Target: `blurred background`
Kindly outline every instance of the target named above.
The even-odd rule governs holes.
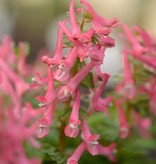
[[[21,41],[26,41],[30,43],[30,55],[28,59],[29,62],[33,62],[36,56],[40,51],[42,49],[48,49],[54,52],[56,43],[58,24],[57,24],[58,20],[63,20],[66,15],[66,11],[68,11],[70,0],[0,0],[0,38],[7,34],[11,35],[16,42]],[[95,10],[101,15],[107,18],[115,17],[119,18],[120,22],[126,22],[129,26],[134,25],[139,25],[143,27],[155,35],[156,35],[156,23],[155,19],[156,15],[156,1],[154,0],[108,0],[88,0],[88,2],[92,4]],[[119,54],[120,52],[120,43],[117,43],[117,47],[112,50],[107,52],[109,57],[105,59],[107,63],[102,67],[106,72],[108,71],[112,74],[116,74],[116,71],[121,67]],[[116,68],[110,68],[110,64],[114,65],[115,62]],[[79,6],[79,0],[75,1]],[[116,34],[114,37],[117,38]]]

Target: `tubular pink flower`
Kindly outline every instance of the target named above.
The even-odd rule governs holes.
[[[42,138],[46,136],[49,132],[50,131],[49,127],[50,125],[48,121],[49,120],[44,119],[46,118],[42,118],[38,120],[35,126],[36,128],[36,133],[38,137],[38,138]]]
[[[127,138],[129,136],[129,132],[130,133],[128,124],[125,113],[122,107],[121,108],[121,104],[120,100],[116,100],[115,103],[116,106],[118,111],[119,125],[119,136],[123,139]]]
[[[83,60],[89,56],[87,56],[88,48],[90,48],[86,45],[82,43],[80,42],[82,41],[77,40],[75,41],[73,41],[74,46],[77,48],[78,56],[80,58],[80,62],[85,61]]]
[[[109,47],[107,48],[111,48],[115,46],[115,40],[109,36],[106,37],[102,35],[100,35],[99,42],[98,42],[100,45],[105,47],[105,48]]]
[[[103,64],[104,54],[104,50],[105,50],[102,46],[100,49],[100,47],[96,45],[92,47],[91,46],[87,53],[87,57],[88,55],[90,57],[92,61],[95,61],[95,65],[97,66]]]
[[[22,118],[24,123],[33,118],[38,117],[42,114],[43,114],[43,110],[41,108],[36,110],[34,109],[33,108],[31,104],[30,103],[26,103],[25,106],[24,108],[23,106],[22,113]]]
[[[68,86],[64,85],[66,86],[61,86],[57,88],[56,93],[56,99],[62,102],[66,102],[67,101],[71,98],[71,94],[69,89]]]
[[[76,138],[79,132],[79,130],[78,125],[80,124],[80,120],[78,119],[80,106],[80,92],[78,88],[76,91],[75,99],[74,99],[72,111],[70,115],[69,123],[66,127],[64,131],[66,136],[73,137],[71,138]]]
[[[103,80],[101,84],[97,90],[96,89],[95,97],[96,97],[99,98],[103,91],[107,83],[109,78],[110,78],[110,75],[107,73],[102,73],[102,80]],[[95,98],[95,99],[96,99],[97,98]]]
[[[59,64],[59,67],[54,74],[54,76],[55,80],[59,80],[58,81],[66,83],[70,77],[70,69],[66,68],[61,65],[61,67]]]
[[[134,49],[134,51],[136,55],[137,56],[138,56],[142,55],[145,51],[145,49],[139,44],[137,40],[132,33],[128,28],[127,25],[126,25],[122,23],[123,24],[121,24],[124,31],[127,36],[127,37]]]
[[[86,146],[85,142],[82,142],[77,148],[72,155],[68,158],[67,163],[68,164],[78,164],[78,162],[82,154],[85,150]]]
[[[72,41],[73,40],[72,35],[70,31],[65,25],[66,24],[62,24],[64,23],[59,21],[58,23],[63,32],[64,32],[70,41]]]
[[[48,121],[49,125],[51,125],[53,120],[54,113],[55,109],[55,100],[53,100],[53,101],[47,108],[46,110],[45,108],[44,115],[45,119]]]
[[[57,100],[64,102],[68,101],[73,93],[74,93],[76,89],[79,84],[83,79],[90,71],[94,66],[94,62],[93,61],[89,61],[91,62],[89,63],[82,68],[74,77],[70,79],[70,81],[66,84],[68,85],[63,86],[59,86],[61,87],[57,88],[56,95]]]
[[[0,86],[3,91],[4,89],[4,93],[5,92],[10,96],[12,97],[14,103],[18,102],[17,101],[17,97],[13,88],[13,87],[9,81],[9,80],[4,72],[2,72],[4,71],[0,72]]]
[[[79,57],[81,62],[87,57],[86,54],[88,50],[88,49],[87,45],[83,44],[79,39],[74,40],[72,37],[72,35],[68,28],[62,23],[60,21],[59,24],[62,29],[70,41],[73,43],[77,50],[78,54]]]
[[[127,55],[123,50],[122,55],[124,66],[124,85],[125,85],[124,87],[125,95],[128,99],[132,99],[134,98],[136,94],[136,90],[134,84],[131,70],[128,59],[127,60]],[[122,88],[121,89],[122,91]]]
[[[15,73],[15,72],[12,71],[3,60],[0,59],[0,65],[3,70],[14,84],[16,89],[17,95],[19,97],[21,97],[25,91],[26,91],[30,88],[28,84],[23,81],[22,82],[22,78],[21,80]]]
[[[50,65],[52,68],[55,67],[59,64],[59,62],[62,58],[63,43],[63,32],[61,28],[60,28],[58,32],[58,36],[56,50],[54,56],[52,58],[46,57],[48,56],[43,56],[42,59],[42,61],[48,64],[50,64]],[[64,26],[67,22],[67,20],[64,20],[62,23]]]
[[[107,98],[102,98],[100,97],[105,87],[110,76],[110,75],[106,73],[103,73],[99,72],[103,75],[101,75],[103,79],[102,83],[101,84],[97,89],[94,94],[92,98],[92,102],[89,108],[89,114],[95,109],[97,111],[101,111],[108,115],[108,110],[107,108],[112,100],[112,97],[111,96]]]
[[[90,29],[86,32],[81,34],[80,39],[80,41],[84,43],[88,43],[92,41],[91,40],[95,32],[93,28]]]
[[[16,62],[16,58],[12,48],[14,43],[13,42],[11,37],[7,36],[5,36],[2,41],[1,45],[0,46],[0,58],[5,61],[6,61],[10,64],[15,63]],[[8,59],[9,57],[9,61]]]
[[[90,154],[95,155],[97,155],[99,153],[98,148],[98,146],[99,144],[97,140],[99,139],[100,135],[95,134],[91,134],[91,133],[87,124],[86,120],[84,119],[83,118],[82,127],[82,132],[81,136],[82,134],[82,139],[84,140],[86,144],[86,148]]]
[[[72,33],[73,37],[72,35],[73,39],[75,39],[79,38],[81,34],[80,31],[80,30],[77,24],[76,19],[74,8],[74,0],[71,0],[69,11],[70,15],[70,21],[72,29]]]
[[[64,60],[60,60],[59,64],[58,68],[59,67],[55,73],[54,78],[59,81],[63,82],[68,80],[70,76],[70,69],[73,65],[77,57],[77,50],[74,46],[74,48],[72,48],[67,56]]]
[[[148,48],[150,50],[148,51],[155,50],[156,50],[156,47],[154,45],[154,40],[150,34],[146,31],[137,26],[136,25],[133,29],[140,34],[143,40],[144,44],[144,46]]]
[[[151,67],[155,69],[156,69],[156,61],[155,63],[156,58],[152,56],[151,58],[151,56],[143,55],[136,55],[133,51],[129,50],[125,50],[125,51],[127,54],[131,54],[135,59],[137,59],[150,67]]]
[[[105,147],[100,144],[98,145],[99,153],[100,154],[106,156],[109,160],[114,161],[116,161],[115,153],[116,151],[116,145],[117,144],[113,143],[107,147]]]
[[[47,83],[47,78],[45,78],[41,77],[40,73],[38,71],[33,78],[32,76],[32,84],[31,82],[30,87],[36,87],[44,85]]]
[[[55,97],[54,86],[54,80],[52,72],[50,67],[49,65],[47,69],[48,79],[48,86],[45,96],[38,96],[37,99],[40,103],[39,104],[40,107],[42,107],[49,104],[53,101]]]
[[[26,63],[26,48],[24,43],[22,42],[19,43],[20,53],[20,59],[17,64],[17,68],[19,73],[22,75],[28,75],[30,72],[30,65],[28,68],[28,65]]]
[[[117,18],[113,18],[112,20],[108,20],[96,14],[96,13],[92,7],[88,2],[84,0],[80,0],[81,3],[84,4],[92,15],[93,16],[92,25],[96,33],[107,35],[111,32],[111,28],[117,27],[118,26],[118,22]]]
[[[67,85],[69,89],[69,92],[72,94],[76,89],[79,84],[83,79],[91,70],[94,66],[94,62],[93,61],[89,61],[91,62],[89,63],[82,68],[69,82]]]
[[[74,63],[77,58],[77,51],[76,47],[75,47],[71,49],[69,53],[65,59],[60,61],[60,67],[63,68],[61,67],[70,68],[72,67]]]
[[[146,138],[152,137],[151,136],[150,129],[152,122],[152,121],[149,117],[143,118],[138,112],[134,111],[132,112],[135,123],[135,127],[136,125],[137,129],[141,136],[145,137]]]

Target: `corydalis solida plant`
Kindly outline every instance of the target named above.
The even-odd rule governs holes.
[[[114,39],[109,36],[113,28],[117,27],[118,23],[118,19],[114,18],[110,20],[103,18],[97,14],[88,2],[84,0],[79,1],[82,5],[86,8],[76,9],[74,7],[75,0],[71,0],[69,10],[69,14],[70,20],[59,21],[59,27],[57,44],[55,53],[53,57],[47,56],[43,56],[42,61],[47,64],[48,72],[47,85],[48,85],[45,96],[38,96],[37,99],[44,110],[44,115],[40,124],[39,128],[43,128],[40,131],[39,137],[45,137],[49,132],[49,128],[53,121],[48,121],[47,117],[53,120],[54,112],[58,103],[68,104],[67,107],[64,105],[65,110],[71,110],[70,116],[68,120],[66,117],[66,121],[69,122],[64,129],[64,135],[72,138],[76,138],[81,132],[82,136],[83,142],[76,151],[75,154],[80,153],[78,155],[80,159],[81,150],[87,150],[91,155],[103,154],[102,149],[103,151],[102,145],[98,143],[98,139],[101,135],[92,135],[90,134],[86,119],[94,112],[102,112],[107,115],[110,112],[107,109],[113,98],[101,98],[100,96],[109,78],[109,74],[102,73],[100,69],[100,65],[104,63],[105,50],[108,48],[114,47],[115,43]],[[81,105],[83,101],[81,97],[85,94],[83,90],[84,81],[86,77],[90,77],[90,86],[85,85],[86,91],[89,95],[93,95],[93,105],[92,103],[88,109],[87,105],[85,111],[88,115],[82,117],[81,112]],[[74,163],[78,162],[78,156],[75,159],[69,160],[73,157],[70,157],[67,163]],[[65,48],[69,50],[67,54],[63,53]],[[78,23],[78,15],[82,16],[81,20]],[[87,23],[91,24],[90,28],[87,27]],[[57,81],[57,86],[53,84]],[[107,155],[105,154],[109,158],[110,153]],[[115,150],[115,145],[112,151]],[[102,80],[97,80],[100,78]],[[98,99],[98,102],[95,101]]]
[[[113,104],[117,112],[119,128],[118,137],[125,139],[130,136],[130,126],[134,119],[134,125],[143,137],[151,137],[149,129],[152,121],[149,117],[142,116],[139,106],[133,102],[138,95],[144,93],[149,97],[149,112],[155,114],[155,91],[156,85],[154,77],[155,65],[153,61],[155,58],[155,46],[153,40],[148,33],[137,27],[133,29],[139,35],[135,35],[126,25],[122,25],[124,31],[130,44],[129,48],[125,47],[122,52],[124,71],[124,76],[123,81],[115,88],[118,94],[117,98],[110,96],[103,98],[102,93],[110,76],[108,73],[102,73],[99,66],[104,63],[105,50],[115,46],[114,39],[109,36],[111,30],[117,26],[118,22],[116,18],[108,20],[98,15],[87,1],[83,0],[80,1],[85,9],[74,9],[74,0],[70,2],[69,12],[70,20],[59,21],[59,26],[57,46],[54,56],[43,56],[42,60],[47,66],[47,77],[42,77],[38,72],[32,79],[31,87],[46,87],[45,94],[35,96],[38,101],[39,109],[33,110],[30,104],[23,105],[21,102],[23,94],[31,88],[22,80],[23,72],[28,69],[21,70],[21,68],[25,68],[24,49],[21,45],[21,55],[22,59],[13,71],[8,65],[15,62],[16,58],[9,49],[7,53],[5,48],[11,48],[7,46],[2,47],[0,65],[2,70],[1,77],[1,87],[12,99],[10,107],[7,111],[7,119],[3,109],[2,112],[2,126],[3,128],[5,120],[8,124],[4,130],[4,134],[8,134],[8,136],[12,136],[7,146],[1,146],[4,150],[9,152],[9,162],[22,163],[35,162],[29,160],[25,155],[22,143],[26,140],[33,142],[34,146],[39,147],[34,137],[42,138],[48,135],[51,131],[51,127],[55,121],[55,112],[59,111],[58,104],[62,105],[61,110],[65,111],[64,116],[59,120],[61,125],[59,129],[60,135],[60,142],[59,149],[66,153],[66,147],[63,144],[66,136],[76,139],[81,137],[81,142],[69,156],[67,163],[77,163],[85,150],[92,155],[102,155],[113,161],[116,160],[115,154],[116,146],[115,140],[105,146],[105,142],[101,138],[101,133],[92,132],[92,127],[87,123],[90,118],[100,112],[110,118],[110,105]],[[142,62],[144,69],[152,72],[152,75],[140,84],[138,83],[136,67],[129,59],[129,54]],[[24,134],[19,136],[14,134],[21,128]],[[14,143],[16,149],[10,149],[8,145]],[[12,62],[6,60],[8,57],[3,54],[9,54]],[[7,160],[5,152],[1,161]],[[63,53],[63,49],[68,49],[68,54]],[[5,140],[5,136],[1,135],[1,140]],[[83,17],[78,21],[78,15]],[[88,23],[91,25],[88,29]],[[7,129],[13,129],[11,132]],[[83,105],[87,102],[88,105]],[[14,150],[19,154],[14,153]]]

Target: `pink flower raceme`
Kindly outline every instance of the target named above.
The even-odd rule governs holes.
[[[32,120],[36,117],[40,115],[41,111],[36,110],[36,111],[31,109],[31,106],[28,105],[23,108],[23,110],[20,115],[22,117],[17,117],[14,113],[14,107],[11,105],[7,110],[2,109],[0,114],[1,118],[0,131],[0,152],[1,150],[0,159],[0,163],[21,163],[28,164],[30,163],[35,164],[39,164],[41,160],[37,159],[28,159],[25,153],[24,147],[23,146],[24,142],[28,141],[34,146],[37,148],[41,146],[39,142],[34,138],[35,136],[35,132],[31,125]]]
[[[69,123],[66,127],[64,131],[66,136],[73,137],[71,138],[76,138],[79,132],[79,130],[78,125],[80,124],[80,120],[78,119],[80,104],[80,92],[78,88],[76,91],[75,98],[73,104],[72,112],[71,112],[69,120]]]

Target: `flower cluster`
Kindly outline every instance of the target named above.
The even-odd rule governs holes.
[[[41,110],[34,110],[29,102],[23,105],[22,101],[25,92],[29,90],[29,85],[23,79],[26,75],[30,73],[29,67],[26,63],[26,45],[22,42],[19,43],[19,47],[15,47],[14,43],[10,37],[5,37],[2,42],[0,46],[0,67],[1,71],[0,74],[0,107],[1,105],[0,114],[0,154],[0,163],[20,163],[27,164],[32,163],[36,164],[39,163],[39,159],[28,159],[25,153],[25,150],[23,146],[24,142],[27,141],[37,148],[41,146],[39,142],[35,139],[37,136],[35,129],[36,129],[36,125],[33,125],[33,123],[41,113]],[[18,49],[18,53],[15,53],[16,49]]]
[[[42,61],[47,65],[47,79],[39,78],[35,78],[35,86],[43,86],[40,84],[47,84],[47,89],[45,95],[36,97],[39,103],[39,105],[44,111],[43,117],[39,120],[40,124],[39,123],[40,132],[38,137],[42,137],[46,136],[49,132],[49,128],[52,124],[54,115],[55,107],[57,103],[66,103],[70,104],[72,109],[69,118],[68,123],[64,130],[65,135],[72,138],[76,138],[79,133],[79,129],[81,126],[81,134],[83,141],[78,147],[75,151],[73,155],[68,159],[68,163],[77,163],[80,156],[85,149],[92,155],[101,154],[105,155],[112,160],[116,159],[112,155],[112,153],[115,149],[115,144],[113,143],[108,147],[104,147],[100,144],[98,142],[100,135],[92,134],[91,133],[87,124],[85,117],[79,117],[80,105],[83,101],[81,97],[85,94],[81,88],[81,84],[83,84],[83,80],[88,76],[92,77],[91,79],[92,87],[86,87],[86,92],[89,98],[90,104],[86,111],[89,117],[93,112],[102,112],[107,115],[109,114],[108,107],[112,100],[112,97],[102,98],[102,93],[110,76],[108,73],[101,73],[100,66],[104,61],[105,50],[108,48],[114,47],[115,43],[114,39],[109,36],[113,28],[118,27],[118,20],[114,18],[110,20],[103,18],[96,13],[92,7],[87,1],[83,0],[79,1],[86,7],[84,8],[74,9],[74,0],[71,0],[69,11],[70,21],[68,20],[60,21],[59,24],[58,39],[55,53],[53,57],[45,56],[42,57]],[[78,21],[78,15],[82,15],[82,19]],[[64,53],[64,49],[67,49],[67,53]],[[90,27],[87,27],[89,23]]]
[[[155,55],[156,49],[156,44],[154,38],[147,32],[139,27],[135,26],[130,30],[125,24],[121,24],[122,28],[123,29],[128,41],[124,48],[122,52],[124,76],[122,82],[116,86],[116,90],[120,97],[116,105],[119,111],[119,115],[123,115],[120,123],[125,125],[124,129],[129,133],[129,128],[125,114],[123,113],[122,104],[127,104],[127,108],[130,112],[131,118],[134,120],[135,126],[140,134],[145,137],[151,137],[150,129],[152,122],[151,115],[156,115],[156,103],[155,92],[156,84],[155,75],[156,65],[155,61],[156,57]],[[141,107],[137,105],[140,103],[135,100],[139,97],[141,98],[142,95],[143,102],[149,104],[145,107]],[[146,117],[141,114],[146,109]],[[120,113],[121,111],[122,109],[122,113]],[[137,103],[133,102],[136,101]]]
[[[97,14],[90,4],[85,0],[80,0],[80,4],[84,7],[75,9],[75,1],[71,0],[69,8],[69,18],[58,22],[59,28],[56,49],[54,54],[42,56],[42,64],[46,69],[45,77],[41,74],[40,67],[36,68],[27,64],[26,60],[27,50],[26,43],[20,42],[17,47],[10,37],[5,37],[2,41],[0,47],[0,103],[1,107],[0,112],[0,163],[4,163],[8,164],[12,163],[31,164],[37,164],[41,162],[40,159],[35,158],[31,159],[27,157],[26,148],[25,144],[29,143],[38,150],[42,147],[40,150],[45,156],[42,162],[46,161],[45,148],[42,144],[53,132],[51,126],[58,130],[60,137],[59,144],[56,144],[57,149],[67,157],[67,164],[77,164],[85,151],[93,156],[98,155],[103,156],[112,161],[120,160],[120,154],[124,156],[123,154],[128,152],[125,147],[132,133],[138,137],[151,139],[153,134],[150,129],[155,118],[156,114],[156,76],[155,72],[156,68],[156,43],[153,37],[144,30],[136,26],[130,29],[124,24],[120,24],[124,33],[124,47],[121,53],[123,66],[123,79],[114,88],[109,94],[102,94],[110,77],[109,73],[103,72],[100,67],[104,63],[105,53],[106,49],[111,48],[115,46],[115,41],[110,35],[113,29],[118,26],[118,22],[117,18],[108,19],[104,18]],[[100,122],[102,118],[107,128],[111,131],[107,137],[102,130],[96,125],[92,126],[89,121],[98,116],[103,116],[98,118],[98,125],[103,126]],[[72,153],[68,145],[71,140],[66,142],[66,137],[70,138],[78,145]],[[26,83],[34,73],[35,68],[38,72],[32,78],[31,84]],[[26,102],[26,94],[29,98],[34,97],[28,102]],[[33,102],[34,98],[38,105],[36,108]],[[44,138],[40,143],[38,138]],[[111,123],[116,125],[109,128]],[[53,152],[48,152],[53,157]],[[112,140],[111,135],[114,137]]]

